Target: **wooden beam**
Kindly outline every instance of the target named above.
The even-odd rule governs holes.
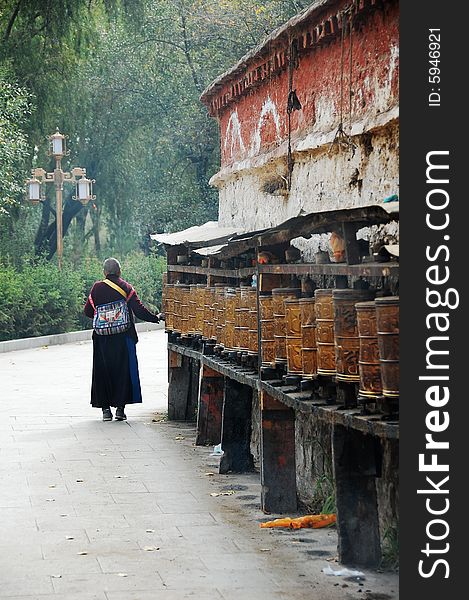
[[[338,550],[340,562],[346,565],[354,565],[363,567],[374,568],[380,564],[381,554],[375,477],[380,474],[381,465],[378,441],[372,437],[341,426],[334,426],[332,436],[334,477],[336,485],[337,523],[339,538]]]
[[[254,467],[253,457],[250,450],[251,435],[252,401],[253,388],[225,377],[224,399],[222,421],[222,448],[224,452],[219,469],[219,473],[252,471]]]
[[[221,440],[222,415],[224,391],[224,378],[221,374],[202,364],[200,368],[200,378],[198,398],[198,411],[197,426],[196,445],[218,445]]]
[[[261,402],[261,483],[262,487],[261,500],[262,509],[268,513],[283,513],[296,511],[297,507],[295,451],[295,413],[262,391]]]

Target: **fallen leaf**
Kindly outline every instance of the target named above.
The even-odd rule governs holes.
[[[148,552],[150,552],[154,551],[159,550],[159,548],[154,546],[147,546],[143,548],[145,549],[144,550]]]
[[[56,484],[52,484],[47,487],[51,488],[56,488]]]
[[[153,529],[146,529],[146,533],[153,533],[156,531]]]
[[[76,482],[81,483],[85,481],[82,479],[77,479]]]
[[[178,440],[183,440],[186,439],[182,436],[177,436],[173,439]]]
[[[52,573],[51,578],[62,578],[62,575],[58,574],[53,574]]]
[[[101,456],[107,456],[107,454],[103,453],[98,454]]]
[[[76,539],[72,536],[66,536],[66,540],[73,540]]]
[[[55,499],[53,498],[47,498],[46,501],[49,502],[55,502]]]
[[[208,472],[204,474],[206,475],[204,476],[210,476],[208,477],[213,476],[216,474],[212,472]]]
[[[79,555],[86,555],[89,553],[86,551],[82,551],[77,553]]]
[[[229,490],[227,491],[210,493],[210,496],[214,497],[223,496],[228,496],[236,494],[234,490]]]
[[[269,552],[272,550],[269,548],[261,548],[260,551],[263,552]]]
[[[117,575],[120,577],[126,577],[129,576],[125,573],[118,573]]]
[[[60,514],[60,517],[66,517],[69,515],[65,514]]]

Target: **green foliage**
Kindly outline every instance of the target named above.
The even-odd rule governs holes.
[[[20,196],[24,193],[25,165],[25,160],[29,153],[29,149],[26,135],[23,129],[26,121],[32,112],[31,97],[27,90],[23,87],[19,86],[5,68],[0,67],[0,195],[0,215],[7,212],[13,205],[18,204]]]
[[[52,334],[90,328],[91,323],[83,314],[83,304],[94,282],[102,279],[102,263],[95,258],[85,260],[78,267],[65,264],[62,271],[46,260],[32,261],[25,261],[20,271],[11,264],[0,264],[0,278],[3,295],[0,311],[0,341],[18,338]],[[128,256],[122,261],[123,275],[135,288],[141,299],[150,310],[158,311],[161,305],[161,288],[162,274],[166,267],[165,259],[153,255],[145,256],[140,252]]]

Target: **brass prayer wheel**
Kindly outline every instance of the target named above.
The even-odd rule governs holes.
[[[225,314],[224,337],[224,347],[228,350],[234,350],[235,346],[235,326],[236,304],[236,294],[234,288],[225,288]]]
[[[180,285],[179,289],[180,295],[180,308],[181,312],[180,327],[181,336],[187,337],[189,333],[189,313],[190,293],[190,289],[189,285]]]
[[[274,331],[273,308],[273,299],[271,293],[261,293],[259,297],[259,303],[261,322],[261,354],[262,366],[269,367],[275,365],[275,350]]]
[[[191,335],[195,335],[196,331],[196,319],[197,297],[197,284],[189,284],[189,305],[188,316],[189,320],[188,329],[188,333]]]
[[[381,371],[378,342],[375,301],[370,302],[360,302],[355,305],[356,312],[360,345],[359,358],[359,374],[360,378],[359,393],[359,397],[364,399],[373,400],[382,395],[382,388]]]
[[[295,299],[299,297],[301,293],[301,288],[276,288],[272,290],[272,297],[273,313],[275,324],[275,331],[274,335],[275,347],[275,364],[287,364],[286,328],[286,324],[285,301],[289,299]]]
[[[336,371],[334,332],[334,315],[332,293],[333,289],[315,289],[315,296],[316,330],[317,356],[317,371],[318,375],[330,376],[335,375]]]
[[[288,374],[297,375],[301,374],[303,369],[302,348],[301,313],[301,309],[300,300],[296,299],[289,299],[284,301],[285,311],[286,333],[287,365],[287,370]]]
[[[376,299],[376,318],[380,361],[383,392],[384,397],[392,398],[396,399],[399,398],[399,297],[383,297]]]
[[[250,287],[248,292],[249,304],[249,354],[254,355],[258,355],[258,322],[257,299],[257,293],[256,288]]]
[[[204,326],[204,306],[205,292],[206,286],[203,284],[197,284],[196,295],[197,299],[196,314],[195,320],[196,319],[195,331],[197,335],[202,335]]]
[[[359,382],[359,363],[360,341],[358,331],[355,303],[373,299],[375,294],[374,290],[346,289],[333,289],[334,323],[335,352],[336,356],[336,380],[343,382]]]
[[[307,378],[314,378],[317,374],[317,354],[316,329],[315,298],[303,298],[299,300],[301,311],[301,325],[303,376]]]

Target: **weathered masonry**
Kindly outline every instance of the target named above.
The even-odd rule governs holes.
[[[223,166],[212,182],[220,188],[219,221],[176,233],[151,236],[165,247],[169,263],[163,290],[169,357],[168,418],[197,421],[197,444],[222,444],[221,472],[259,469],[262,486],[261,506],[268,513],[290,513],[302,504],[316,512],[336,505],[340,560],[348,564],[376,566],[398,523],[399,307],[397,137],[398,116],[397,85],[398,4],[392,0],[340,2],[320,0],[278,30],[207,89],[201,99],[220,122]]]

